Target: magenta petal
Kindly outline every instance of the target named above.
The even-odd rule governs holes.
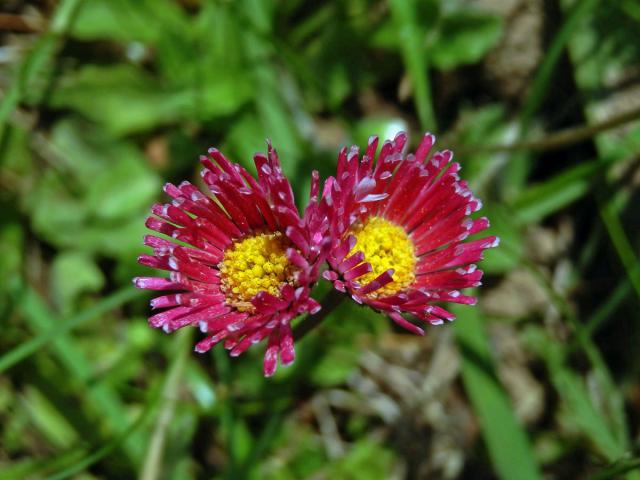
[[[437,324],[453,320],[453,316],[437,304],[448,302],[474,305],[475,298],[460,293],[461,289],[480,286],[482,274],[475,264],[482,259],[484,250],[497,246],[499,241],[495,236],[471,241],[467,238],[488,228],[490,222],[485,218],[471,218],[482,206],[482,202],[474,197],[467,182],[460,179],[461,164],[453,161],[453,153],[448,150],[432,153],[435,137],[429,133],[425,134],[414,154],[404,154],[407,135],[401,132],[393,140],[384,142],[376,158],[377,138],[371,137],[364,155],[360,159],[357,147],[342,149],[339,154],[337,174],[325,182],[319,208],[328,218],[327,234],[332,240],[327,260],[330,268],[322,276],[332,282],[336,290],[347,293],[353,300],[388,314],[394,322],[417,334],[424,334],[423,330],[406,320],[401,314],[407,314],[426,322]],[[385,263],[385,268],[391,268],[363,286],[360,277],[372,271],[379,273],[380,263],[374,258],[368,259],[362,254],[350,255],[356,245],[357,225],[363,225],[370,217],[378,217],[403,228],[412,243],[416,260],[413,283],[399,287],[401,291],[393,292],[393,264]]]
[[[201,159],[204,169],[201,175],[209,191],[205,193],[189,182],[183,182],[178,185],[166,184],[164,190],[171,199],[169,203],[153,205],[146,226],[160,235],[145,235],[144,244],[153,249],[153,253],[139,256],[139,263],[154,268],[169,271],[169,278],[137,277],[134,281],[135,287],[168,292],[151,300],[152,309],[160,311],[148,318],[151,325],[168,333],[191,324],[207,336],[196,344],[196,351],[204,353],[221,341],[233,357],[239,355],[251,346],[269,337],[264,367],[266,376],[274,373],[279,355],[283,364],[292,363],[295,357],[292,334],[289,324],[295,315],[319,311],[320,305],[310,297],[311,288],[317,279],[331,243],[326,233],[328,219],[319,202],[320,183],[317,171],[311,175],[312,186],[309,203],[301,217],[296,205],[291,185],[283,173],[277,153],[269,141],[267,155],[259,154],[254,157],[258,176],[257,180],[242,167],[226,158],[219,150],[211,148]],[[248,237],[272,232],[278,233],[288,241],[286,256],[293,271],[276,295],[263,291],[248,299],[225,293],[228,286],[220,268],[228,248]]]
[[[415,325],[403,318],[400,314],[393,312],[388,314],[391,319],[397,324],[403,328],[407,329],[413,333],[423,336],[425,333],[423,329]]]
[[[293,334],[291,329],[289,325],[285,325],[280,328],[280,343],[279,347],[280,351],[280,360],[283,365],[289,365],[293,363],[295,359],[295,353],[293,339]]]
[[[264,357],[263,370],[264,376],[268,377],[272,376],[275,372],[277,367],[277,363],[279,346],[278,341],[278,336],[277,332],[273,332],[269,338],[268,345]]]

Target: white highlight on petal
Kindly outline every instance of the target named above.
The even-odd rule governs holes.
[[[367,202],[372,202],[382,200],[388,197],[388,193],[382,193],[378,194],[369,194],[364,197],[360,202],[366,203]]]
[[[355,186],[355,190],[356,192],[360,192],[375,187],[376,183],[374,179],[372,177],[366,176]]]
[[[238,321],[228,325],[226,328],[227,331],[232,332],[238,331],[244,325],[244,321]]]

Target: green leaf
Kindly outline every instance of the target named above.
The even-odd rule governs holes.
[[[523,257],[525,244],[521,230],[513,225],[513,212],[509,209],[501,205],[494,203],[487,203],[481,212],[483,216],[487,216],[491,222],[490,230],[486,234],[495,235],[500,238],[500,248],[490,249],[484,253],[485,259],[481,264],[481,269],[487,273],[494,274],[508,272],[517,267],[520,263]]]
[[[67,251],[57,255],[53,262],[51,274],[52,278],[52,286],[55,300],[59,305],[63,312],[68,311],[75,300],[81,293],[98,291],[103,287],[105,279],[102,272],[91,257],[83,253],[72,251]]]
[[[0,251],[3,253],[0,256],[0,278],[4,279],[15,278],[19,278],[20,274],[20,268],[24,260],[23,250],[24,240],[24,233],[22,228],[19,224],[7,222],[0,227]],[[2,291],[8,286],[8,282],[2,281],[0,284],[0,291]]]
[[[393,467],[393,453],[378,443],[370,439],[364,438],[352,445],[347,454],[343,457],[329,465],[329,471],[328,478],[340,478],[354,480],[366,480],[378,478],[391,478]]]
[[[134,262],[137,255],[142,247],[142,239],[144,234],[148,234],[149,230],[145,226],[146,213],[142,212],[126,221],[100,222],[78,233],[75,240],[77,247],[92,252],[106,256],[119,259],[122,265],[128,262]]]
[[[114,66],[97,66],[89,65],[61,76],[59,87],[53,91],[49,100],[51,106],[57,108],[72,108],[92,120],[102,125],[115,135],[122,135],[149,130],[158,126],[170,124],[183,117],[192,109],[195,100],[192,91],[178,88],[166,88],[159,83],[157,79],[130,65],[121,64]]]
[[[310,377],[316,385],[326,388],[336,386],[344,383],[357,367],[359,356],[359,351],[353,349],[353,345],[339,345],[329,349],[327,353],[321,357],[315,365],[310,373]]]
[[[619,479],[622,474],[640,470],[640,457],[635,457],[637,458],[626,459],[613,463],[612,465],[599,472],[590,479],[592,480],[600,480]],[[629,476],[626,478],[634,478]]]
[[[183,17],[182,12],[176,3],[165,0],[84,0],[78,12],[76,20],[70,33],[73,37],[83,40],[93,40],[106,39],[127,42],[137,41],[146,42],[153,42],[159,39],[170,24],[175,23]]]
[[[114,139],[100,130],[79,121],[60,121],[53,130],[51,148],[55,151],[58,169],[46,171],[25,200],[27,208],[30,212],[34,230],[43,238],[57,246],[121,258],[134,254],[139,248],[141,235],[145,232],[144,219],[152,202],[160,194],[160,178],[150,167],[138,148],[131,143]]]
[[[617,460],[625,453],[603,420],[603,416],[593,405],[586,388],[580,377],[569,369],[556,366],[551,374],[556,390],[561,392],[561,396],[567,407],[565,415],[570,416],[593,443],[604,457],[611,461]]]
[[[69,448],[77,439],[78,435],[71,425],[51,403],[43,393],[33,386],[27,386],[26,392],[24,393],[25,399],[24,403],[27,408],[31,421],[52,445],[58,448]]]
[[[541,220],[567,206],[583,196],[590,190],[595,174],[600,168],[600,163],[596,161],[589,161],[568,169],[556,175],[549,180],[529,187],[517,196],[512,203],[513,210],[517,212],[518,222],[523,225]]]
[[[485,56],[498,42],[502,34],[502,24],[500,18],[495,16],[474,12],[454,11],[456,12],[443,16],[436,39],[428,48],[429,56],[433,65],[440,69],[445,70],[451,69],[461,65],[476,63]]]
[[[0,480],[9,480],[33,478],[46,478],[43,476],[53,471],[81,458],[85,453],[82,448],[78,448],[69,450],[63,453],[59,451],[53,458],[47,459],[30,457],[22,460],[16,460],[14,459],[6,464],[0,464]]]
[[[45,332],[50,337],[54,353],[61,365],[62,371],[81,386],[84,402],[83,406],[92,418],[101,420],[96,428],[104,428],[111,433],[120,433],[126,428],[128,415],[121,398],[111,386],[104,382],[97,382],[95,376],[98,363],[94,357],[91,361],[74,337],[69,334],[69,327],[61,328],[59,319],[53,316],[48,308],[39,295],[32,291],[28,291],[20,303],[21,312],[26,324],[35,332]],[[140,458],[143,446],[140,442],[130,438],[126,445],[127,456],[134,461]],[[85,318],[104,306],[104,302],[87,310]],[[55,334],[50,333],[54,330]]]
[[[125,287],[102,299],[93,306],[76,315],[61,322],[51,322],[48,329],[42,330],[35,336],[12,349],[3,353],[0,357],[0,372],[13,366],[43,348],[59,336],[129,301],[142,296],[143,292],[132,287]],[[32,310],[31,315],[48,315],[47,309],[42,305],[40,299],[31,290],[19,294],[16,303]]]
[[[99,181],[101,192],[112,192],[113,198],[90,193],[90,201],[83,201],[82,197],[76,198],[67,191],[61,179],[54,172],[48,171],[29,198],[29,207],[32,211],[32,222],[33,228],[39,236],[60,247],[73,248],[106,256],[122,258],[134,254],[139,250],[142,236],[146,231],[144,224],[147,209],[153,196],[159,191],[159,183],[157,179],[137,179],[136,182],[144,186],[138,198],[135,192],[126,192],[127,183],[120,183],[113,185]],[[101,200],[106,206],[103,212],[100,206]],[[151,189],[152,180],[157,188]],[[107,170],[105,176],[110,176]]]
[[[430,59],[426,54],[422,40],[421,20],[418,16],[417,2],[405,0],[391,0],[390,5],[393,22],[396,28],[400,49],[405,67],[412,83],[415,105],[422,130],[437,130],[437,124],[433,104],[430,81],[428,71]]]
[[[5,136],[4,140],[5,144],[3,148],[4,152],[0,159],[0,164],[2,168],[0,172],[0,178],[6,178],[6,183],[15,185],[16,180],[19,182],[24,179],[32,172],[33,166],[33,159],[29,148],[30,134],[29,130],[11,126],[5,130]]]
[[[564,346],[550,337],[546,332],[539,328],[530,328],[527,334],[528,343],[542,356],[546,363],[551,380],[565,407],[563,414],[565,418],[575,424],[605,458],[612,462],[621,458],[625,453],[625,449],[616,438],[605,421],[603,413],[596,408],[583,379],[566,365]]]
[[[502,479],[509,480],[516,479],[533,480],[541,478],[526,432],[515,417],[513,407],[496,374],[490,350],[490,345],[485,333],[483,319],[478,309],[466,306],[457,306],[453,309],[458,318],[454,324],[457,339],[462,355],[462,374],[463,382],[481,426],[481,431],[497,476]]]
[[[86,121],[81,121],[76,117],[61,119],[53,126],[50,137],[51,145],[66,172],[69,172],[74,181],[86,188],[90,188],[93,183],[94,178],[104,171],[105,165],[105,158],[112,156],[116,158],[124,154],[120,142],[115,142],[102,131],[89,125]]]
[[[75,245],[75,234],[86,228],[87,208],[83,203],[77,201],[68,190],[68,187],[58,173],[52,170],[48,170],[34,187],[30,195],[24,199],[31,214],[32,227],[37,234],[53,244],[71,247]]]
[[[196,110],[202,120],[208,120],[233,114],[253,97],[255,91],[245,72],[237,70],[226,70],[210,64],[209,70],[210,75],[202,75],[198,79],[194,88],[193,98],[196,106]],[[216,75],[211,75],[214,71]]]
[[[272,53],[272,46],[254,33],[245,37],[244,41],[249,61],[255,64],[251,72],[252,87],[255,91],[254,99],[256,111],[265,135],[271,138],[281,157],[287,160],[282,164],[285,174],[293,175],[296,167],[302,156],[302,147],[300,139],[300,127],[291,109],[290,102],[285,102],[285,95],[291,96],[281,78],[276,71],[263,62],[264,58]]]
[[[147,208],[160,190],[160,183],[158,178],[143,161],[137,153],[122,157],[111,163],[95,181],[93,188],[88,192],[86,203],[90,213],[100,219],[108,220],[129,219],[137,213]]]
[[[10,115],[19,104],[27,97],[34,103],[39,102],[49,83],[50,77],[54,70],[52,65],[54,56],[58,51],[62,42],[63,35],[70,27],[80,4],[82,0],[62,0],[58,5],[53,15],[49,20],[49,27],[47,31],[38,37],[35,45],[19,64],[9,85],[5,91],[0,106],[0,141],[3,138],[7,121]]]
[[[225,141],[225,150],[233,161],[238,162],[250,171],[255,171],[255,167],[252,160],[254,153],[266,150],[266,140],[262,126],[255,114],[249,113],[238,118],[229,128]]]

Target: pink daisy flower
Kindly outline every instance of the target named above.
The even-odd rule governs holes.
[[[460,293],[460,289],[480,286],[482,273],[474,263],[481,260],[484,250],[498,245],[499,239],[494,236],[464,242],[468,237],[490,227],[487,218],[472,219],[470,215],[480,209],[482,204],[470,191],[467,183],[459,178],[460,165],[452,161],[453,153],[445,150],[428,157],[436,137],[426,133],[415,154],[403,155],[407,137],[405,133],[399,133],[393,140],[384,142],[376,161],[378,138],[372,137],[361,160],[357,146],[339,153],[336,178],[330,177],[325,184],[322,201],[323,211],[330,217],[329,234],[333,241],[327,261],[331,267],[322,275],[332,282],[337,290],[348,293],[355,301],[385,313],[397,324],[417,334],[425,334],[422,329],[400,315],[406,313],[434,325],[453,320],[455,316],[439,305],[445,301],[473,305],[477,299]]]
[[[301,313],[319,311],[320,305],[310,297],[310,289],[317,279],[319,267],[323,260],[323,243],[329,243],[310,227],[321,220],[318,214],[301,217],[295,204],[291,185],[282,172],[277,154],[269,142],[267,155],[255,154],[254,159],[258,174],[257,180],[238,164],[231,163],[215,148],[200,158],[204,166],[202,177],[212,196],[203,193],[188,181],[177,186],[167,183],[163,189],[172,199],[171,203],[154,205],[145,226],[164,236],[147,235],[144,244],[153,248],[153,255],[141,255],[138,260],[141,264],[171,272],[169,277],[140,277],[133,279],[136,287],[153,290],[167,290],[173,292],[151,300],[152,309],[163,309],[149,318],[150,325],[171,332],[189,325],[197,326],[207,336],[196,344],[195,350],[203,354],[222,340],[232,356],[238,356],[252,345],[269,338],[264,360],[264,374],[269,377],[276,371],[278,356],[282,365],[293,363],[295,356],[290,321]],[[312,180],[312,198],[307,212],[317,211],[318,176],[315,171]]]

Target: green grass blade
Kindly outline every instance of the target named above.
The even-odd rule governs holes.
[[[561,57],[563,52],[575,30],[580,26],[583,19],[587,15],[597,6],[600,0],[581,0],[569,11],[565,21],[553,40],[537,72],[533,81],[524,107],[522,112],[521,121],[522,130],[526,131],[534,115],[542,104],[549,89],[553,73],[557,64]]]
[[[622,302],[631,294],[632,290],[631,284],[628,279],[623,279],[616,287],[607,298],[591,315],[584,323],[585,325],[585,334],[592,337],[599,329],[611,316]],[[640,271],[640,264],[638,264],[635,269]]]
[[[632,246],[624,230],[624,228],[616,211],[614,202],[609,201],[605,203],[601,203],[599,207],[600,215],[615,249],[625,270],[631,284],[639,299],[640,299],[640,270],[638,267],[639,261],[635,254]]]
[[[542,104],[550,87],[553,74],[560,58],[572,35],[580,25],[583,19],[597,4],[600,0],[580,0],[568,14],[562,26],[554,38],[537,72],[533,81],[522,111],[519,123],[519,140],[526,138],[534,115]],[[517,153],[512,156],[511,161],[506,169],[504,186],[507,196],[517,193],[522,187],[531,169],[531,160],[522,154]]]
[[[179,394],[180,384],[184,379],[184,373],[192,348],[191,348],[193,333],[192,329],[185,329],[177,334],[176,345],[177,352],[169,369],[161,395],[162,403],[148,447],[140,476],[140,480],[154,480],[161,477],[163,456],[169,427],[173,418]]]
[[[619,461],[590,478],[593,480],[600,480],[619,479],[621,475],[635,471],[640,469],[640,458],[635,458],[627,460]]]
[[[392,16],[398,32],[401,53],[412,84],[416,108],[422,129],[426,131],[436,131],[437,125],[433,105],[430,82],[428,72],[429,65],[423,44],[423,37],[418,26],[415,9],[415,2],[404,0],[391,0],[389,4]]]
[[[48,480],[61,480],[72,476],[82,471],[106,457],[117,449],[145,424],[156,403],[150,402],[146,404],[145,408],[129,426],[116,437],[105,445],[96,450],[95,452],[83,458],[72,465],[53,475],[45,478]]]
[[[557,341],[544,331],[536,329],[529,332],[529,338],[531,346],[540,353],[546,364],[552,384],[560,397],[566,409],[565,416],[571,420],[594,447],[598,453],[611,462],[618,460],[626,454],[625,435],[615,436],[607,422],[604,414],[595,406],[582,378],[569,367],[566,362],[566,351],[564,343]],[[603,367],[593,367],[601,373]],[[605,396],[609,392],[604,392]]]
[[[235,479],[239,468],[239,463],[238,444],[236,432],[236,414],[233,402],[228,394],[233,379],[231,369],[230,362],[225,351],[219,348],[215,348],[213,353],[221,384],[225,387],[225,395],[221,398],[219,414],[221,426],[225,436],[227,454],[228,458],[225,474],[225,478]]]
[[[58,6],[51,21],[49,31],[40,37],[33,49],[22,62],[15,74],[16,78],[11,83],[0,105],[0,139],[2,139],[6,123],[10,115],[22,100],[25,93],[31,90],[33,82],[37,79],[59,50],[62,36],[69,28],[76,12],[83,0],[63,0]]]
[[[164,395],[175,387],[177,383],[183,378],[182,374],[189,357],[191,339],[193,335],[188,331],[184,331],[179,334],[179,339],[176,343],[176,352],[171,361],[163,382],[150,393],[149,398],[135,420],[130,423],[127,427],[109,442],[95,451],[55,474],[47,477],[47,480],[60,480],[71,477],[77,474],[106,457],[115,451],[131,438],[151,418],[153,413],[157,408],[161,400],[168,398]]]
[[[483,326],[483,318],[477,309],[466,307],[455,308],[458,319],[455,323],[456,336],[462,355],[462,376],[465,387],[482,428],[482,434],[497,475],[503,480],[531,480],[541,478],[526,432],[515,417],[512,406],[495,372],[488,341]]]
[[[517,215],[520,224],[528,224],[539,221],[565,207],[569,205],[589,192],[596,174],[601,169],[601,164],[597,161],[589,161],[568,169],[547,181],[528,188],[520,193],[511,204]]]
[[[64,321],[52,324],[36,336],[0,356],[0,372],[4,371],[45,347],[57,337],[110,311],[136,298],[143,296],[144,292],[132,287],[126,287],[106,297],[87,310]],[[38,308],[39,300],[33,290],[26,290],[20,294],[16,300],[16,305],[23,305],[23,308],[32,309],[31,313],[35,315],[42,313],[49,314],[47,309]]]
[[[106,384],[101,382],[93,382],[94,370],[93,364],[84,352],[79,347],[74,338],[69,336],[67,331],[51,333],[54,352],[65,370],[65,374],[78,381],[84,392],[83,396],[86,400],[86,406],[91,415],[104,420],[111,432],[121,432],[126,426],[127,412],[117,393]],[[27,324],[36,332],[49,331],[53,326],[60,325],[60,321],[51,314],[49,309],[34,291],[29,289],[25,300],[19,305]],[[142,456],[142,445],[130,438],[125,445],[125,451],[134,462]]]
[[[567,372],[563,381],[554,382],[559,396],[569,404],[573,402],[582,403],[571,410],[585,413],[586,417],[582,422],[585,434],[589,435],[595,431],[591,426],[596,421],[603,425],[600,430],[607,430],[608,434],[593,437],[595,443],[602,439],[601,451],[613,452],[609,436],[619,443],[618,453],[620,457],[628,446],[628,430],[623,398],[613,379],[608,367],[599,349],[590,336],[584,323],[579,320],[573,310],[572,306],[563,296],[558,293],[545,274],[533,262],[525,261],[525,266],[536,278],[556,308],[575,332],[575,340],[580,346],[591,364],[596,377],[603,392],[603,400],[600,411],[593,404],[588,409],[583,406],[590,402],[590,398],[579,398],[582,393],[579,389],[578,380],[573,378],[574,372],[567,368]],[[541,343],[548,349],[543,349],[544,355],[552,359],[554,363],[549,363],[549,369],[551,373],[555,373],[556,364],[561,371],[562,362],[570,349],[562,343],[561,347],[553,343],[553,339],[548,339]],[[588,417],[595,414],[597,421]]]
[[[48,459],[28,458],[24,460],[15,460],[11,465],[4,468],[0,473],[0,480],[10,480],[23,479],[42,478],[42,473],[60,468],[83,457],[87,453],[82,449],[78,449],[59,454],[53,459]]]

